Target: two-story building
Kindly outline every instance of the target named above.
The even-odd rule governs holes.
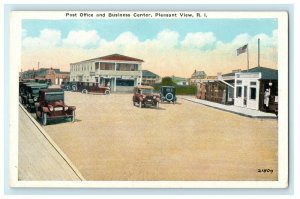
[[[207,76],[205,72],[206,71],[199,71],[195,70],[193,74],[191,76],[190,81],[190,85],[196,85],[201,82],[200,81],[200,80],[208,78],[207,77]]]
[[[160,83],[161,81],[161,77],[158,75],[148,70],[142,70],[142,84],[145,85],[152,85],[156,83]]]
[[[116,92],[131,92],[134,86],[141,85],[142,79],[142,64],[143,60],[139,59],[118,54],[113,54],[111,55],[105,56],[91,59],[70,64],[70,81],[75,82],[94,82],[104,86],[110,86],[112,91]]]

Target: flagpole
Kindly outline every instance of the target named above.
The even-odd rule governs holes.
[[[247,43],[247,73],[249,70],[249,47]]]

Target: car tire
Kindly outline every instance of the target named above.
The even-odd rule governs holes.
[[[42,113],[42,125],[45,126],[46,126],[47,122],[47,114],[46,113]]]
[[[139,108],[142,108],[142,102],[140,100],[139,104]]]
[[[81,92],[84,94],[88,94],[88,93],[87,89],[83,89]]]
[[[105,95],[109,95],[110,93],[109,89],[108,91],[107,89],[105,92]]]
[[[167,93],[165,97],[166,100],[170,102],[171,101],[175,98],[174,97],[172,93]]]
[[[76,85],[72,85],[72,91],[77,91],[77,86]]]

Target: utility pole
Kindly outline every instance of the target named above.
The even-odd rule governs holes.
[[[249,70],[249,45],[247,43],[247,73]]]
[[[260,67],[260,38],[258,38],[258,67]]]

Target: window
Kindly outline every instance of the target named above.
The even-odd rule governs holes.
[[[95,65],[95,69],[98,70],[99,68],[99,62],[96,62]]]
[[[255,100],[256,98],[256,88],[252,87],[250,89],[250,99]]]
[[[241,85],[242,84],[242,80],[237,80],[237,85]]]
[[[242,97],[242,87],[240,86],[237,87],[236,95],[237,99],[239,97]]]
[[[250,82],[250,86],[256,86],[256,82]]]

